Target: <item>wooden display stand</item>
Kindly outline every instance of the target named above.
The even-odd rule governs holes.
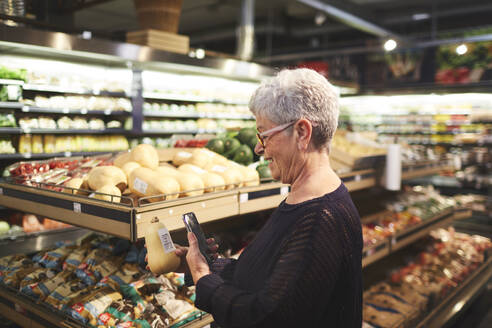
[[[188,54],[189,50],[189,37],[169,32],[151,29],[143,30],[131,32],[128,32],[126,36],[127,38],[127,42],[141,45],[145,45],[157,49],[172,52],[183,54]]]

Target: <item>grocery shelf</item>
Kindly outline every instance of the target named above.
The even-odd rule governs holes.
[[[411,83],[399,84],[397,83],[381,85],[375,88],[365,87],[367,88],[361,87],[360,92],[353,96],[364,95],[368,95],[381,94],[385,95],[409,93],[411,94],[426,93],[424,94],[432,93],[465,92],[489,92],[492,86],[492,82],[488,81],[479,81],[481,82],[448,84],[430,83]]]
[[[430,231],[449,225],[455,221],[471,217],[472,215],[472,211],[464,208],[456,208],[454,209],[447,210],[429,219],[425,220],[419,224],[412,226],[389,237],[373,245],[366,247],[364,247],[362,257],[362,266],[364,267],[383,258],[412,243],[428,235]],[[372,216],[377,218],[377,215]],[[364,218],[361,219],[366,222]]]
[[[23,85],[24,83],[24,81],[23,80],[5,79],[0,79],[0,85]]]
[[[18,235],[10,236],[6,236],[4,235],[0,236],[0,257],[7,256],[7,255],[23,253],[30,254],[54,247],[57,242],[65,240],[75,240],[82,237],[90,232],[90,230],[74,227],[65,228],[28,233],[22,233]]]
[[[209,98],[198,96],[190,95],[168,94],[156,92],[143,92],[143,98],[147,99],[164,100],[170,100],[188,102],[216,103],[228,104],[233,105],[247,105],[247,102],[240,102],[224,100]]]
[[[428,163],[423,163],[408,165],[404,165],[402,168],[401,180],[406,180],[430,175],[438,173],[444,170],[450,170],[454,168],[448,163],[436,162],[426,162]]]
[[[44,92],[59,93],[75,94],[84,95],[105,96],[116,97],[130,97],[127,93],[123,91],[118,92],[97,90],[90,90],[82,88],[73,88],[58,86],[51,85],[31,84],[28,83],[23,85],[23,90]]]
[[[141,134],[144,135],[153,135],[174,134],[216,134],[224,131],[226,130],[216,129],[204,129],[182,130],[155,130],[151,129],[145,130],[145,128]]]
[[[91,152],[70,152],[48,153],[26,153],[4,154],[0,154],[0,160],[5,159],[10,159],[14,160],[19,159],[38,159],[58,157],[86,156],[92,156],[110,153],[114,151],[107,151]]]
[[[413,144],[426,145],[432,146],[453,147],[490,147],[492,146],[492,142],[464,142],[466,143],[460,142],[444,142],[422,141],[408,141],[409,144]]]
[[[282,200],[285,199],[290,190],[290,186],[277,182],[273,182],[268,184],[252,187],[244,187],[239,190],[239,214],[244,214],[272,208],[279,205]]]
[[[123,116],[129,116],[133,113],[127,111],[121,110],[95,110],[79,109],[73,110],[75,109],[62,108],[47,108],[32,106],[22,106],[21,111],[27,113],[53,114],[65,114],[88,115]]]
[[[0,128],[0,134],[70,134],[74,135],[85,134],[127,134],[132,131],[124,129],[114,128],[116,129],[93,130],[87,129],[39,129],[23,128],[17,127],[15,128]]]
[[[0,102],[0,109],[17,109],[22,108],[23,104],[19,102]]]
[[[347,188],[351,191],[353,191],[372,187],[376,185],[376,175],[375,170],[369,169],[365,170],[353,171],[348,173],[340,174],[339,176]]]
[[[483,264],[476,269],[446,297],[417,325],[417,328],[439,328],[450,322],[461,310],[471,303],[471,302],[479,292],[488,282],[492,276],[492,257],[487,257]]]
[[[87,327],[80,322],[77,321],[61,311],[56,310],[48,305],[38,302],[31,298],[22,294],[16,290],[0,284],[0,312],[2,316],[24,327],[35,328],[47,328],[51,327],[70,328],[78,328]],[[213,317],[207,314],[182,326],[182,328],[198,328],[203,327],[213,321]],[[25,313],[17,312],[19,307],[23,309]]]
[[[209,113],[187,112],[181,112],[183,113],[175,112],[156,112],[144,111],[144,117],[149,118],[185,118],[196,119],[201,118],[224,119],[254,119],[253,115],[245,114],[235,114],[213,113]]]

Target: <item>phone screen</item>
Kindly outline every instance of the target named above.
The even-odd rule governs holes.
[[[197,239],[200,251],[207,261],[210,266],[213,262],[213,257],[209,253],[209,248],[204,234],[198,222],[194,213],[190,211],[190,213],[183,214],[182,218],[188,232],[194,233]]]

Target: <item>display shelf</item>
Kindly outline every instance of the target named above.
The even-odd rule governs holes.
[[[190,95],[168,94],[156,92],[149,92],[143,91],[143,98],[147,99],[164,100],[168,100],[188,102],[216,103],[226,104],[233,105],[247,105],[249,102],[234,101],[215,99],[198,96]]]
[[[424,145],[432,146],[453,147],[490,147],[492,146],[492,142],[471,142],[467,143],[451,142],[443,142],[421,141],[408,141],[409,144],[413,144]]]
[[[29,233],[23,233],[19,235],[11,236],[6,236],[4,235],[0,237],[0,257],[6,256],[8,255],[21,253],[30,254],[54,247],[57,242],[65,240],[75,240],[91,232],[90,230],[74,227],[65,228]]]
[[[181,134],[215,134],[220,133],[225,131],[225,128],[224,130],[218,129],[205,129],[183,130],[155,130],[151,129],[147,130],[144,129],[142,133],[140,134],[145,135],[160,135]]]
[[[364,267],[379,260],[416,241],[428,235],[430,231],[441,227],[448,226],[456,220],[472,217],[472,211],[464,208],[457,208],[448,210],[441,213],[432,218],[426,220],[419,224],[399,232],[375,244],[368,247],[364,247],[362,257],[362,266]],[[362,222],[367,222],[367,218],[362,218]],[[373,217],[379,216],[377,214],[372,216]]]
[[[0,102],[0,109],[18,109],[22,108],[23,104],[19,102]]]
[[[79,129],[40,129],[22,128],[18,127],[16,128],[0,128],[0,134],[70,134],[74,135],[85,134],[127,134],[131,132],[131,131],[123,129],[107,129],[101,130]]]
[[[66,87],[49,85],[33,84],[23,84],[23,90],[44,92],[57,93],[87,95],[99,96],[120,97],[130,97],[127,93],[123,91],[117,92],[98,90],[89,90],[82,88],[70,88]]]
[[[278,182],[274,182],[263,185],[251,187],[244,187],[239,190],[239,214],[244,214],[269,209],[278,206],[283,199],[285,199],[290,190],[289,186]]]
[[[408,165],[404,165],[402,168],[401,180],[406,180],[430,175],[438,173],[444,170],[451,170],[454,168],[450,164],[446,163],[438,162],[427,162],[425,163],[414,164]]]
[[[101,115],[108,116],[131,116],[132,113],[127,111],[121,110],[97,110],[77,109],[77,110],[65,108],[45,108],[33,106],[22,106],[21,110],[25,113],[55,114],[80,115],[96,115],[103,116]]]
[[[480,131],[431,131],[377,131],[378,134],[393,135],[458,135],[462,133],[470,133],[479,135],[482,132]]]
[[[19,159],[38,159],[58,157],[86,156],[92,156],[111,153],[115,151],[100,151],[98,152],[71,152],[49,153],[26,153],[20,154],[22,153],[8,154],[0,154],[0,160],[5,159],[10,159],[14,160]]]
[[[8,287],[4,285],[0,285],[0,312],[5,318],[9,319],[23,327],[34,328],[47,328],[51,327],[70,328],[82,328],[86,326],[72,318],[67,314],[56,310],[48,305],[36,301],[20,293],[16,290]],[[199,318],[194,320],[182,326],[184,328],[199,328],[211,323],[213,319],[212,315],[207,314]],[[17,312],[20,306],[24,313]]]
[[[407,83],[403,84],[395,83],[382,85],[375,87],[362,86],[359,93],[353,96],[380,94],[385,95],[392,95],[424,93],[437,93],[435,94],[444,93],[475,92],[482,92],[489,93],[492,86],[492,81],[481,81],[482,82],[448,84],[430,83]]]
[[[249,120],[254,119],[254,116],[247,114],[235,114],[213,113],[186,112],[181,113],[177,112],[154,112],[144,111],[144,117],[149,118],[187,118],[196,119],[200,118],[223,119],[245,119]]]
[[[0,85],[23,85],[24,83],[24,81],[23,80],[5,79],[0,79]]]
[[[353,191],[368,188],[375,186],[376,182],[376,175],[375,170],[369,169],[367,170],[353,171],[348,173],[340,174],[339,176],[347,188],[351,191]]]
[[[388,240],[384,240],[380,242],[368,247],[364,247],[362,255],[362,267],[364,267],[372,263],[377,261],[382,258],[388,256],[390,253],[389,241]]]
[[[466,308],[479,293],[479,292],[488,282],[492,276],[492,257],[488,257],[481,266],[476,269],[446,297],[417,325],[417,328],[439,328],[445,326],[446,323],[450,323],[462,309]]]

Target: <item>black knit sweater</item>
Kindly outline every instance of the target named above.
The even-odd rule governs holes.
[[[345,186],[343,184],[334,191],[321,197],[293,205],[282,202],[250,245],[246,248],[237,261],[229,259],[218,259],[211,268],[212,274],[202,277],[198,282],[196,288],[196,307],[212,314],[216,322],[222,327],[327,327],[360,328],[362,319],[362,280],[361,265],[362,239],[360,218]]]

